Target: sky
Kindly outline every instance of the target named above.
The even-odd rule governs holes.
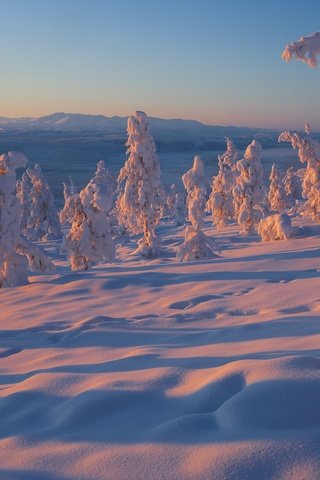
[[[320,130],[320,71],[295,60],[287,64],[280,57],[286,43],[297,40],[301,36],[320,30],[320,1],[314,0],[0,0],[0,45],[1,61],[0,117],[39,116],[59,111],[77,113],[112,115],[129,115],[136,110],[144,110],[150,116],[193,119],[212,125],[236,125],[267,128],[301,128],[307,120],[314,129]]]

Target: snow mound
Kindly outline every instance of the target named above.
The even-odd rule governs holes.
[[[258,227],[258,233],[261,237],[263,241],[283,240],[287,240],[295,235],[296,229],[292,228],[291,219],[286,213],[279,214],[271,215],[261,220]]]

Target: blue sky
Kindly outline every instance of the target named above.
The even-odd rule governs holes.
[[[281,60],[281,52],[287,42],[297,40],[300,36],[320,30],[320,2],[312,0],[146,0],[0,0],[1,31],[0,36],[2,66],[1,71],[0,116],[37,116],[59,111],[112,115],[127,115],[138,109],[154,116],[196,119],[209,124],[240,125],[281,128],[302,128],[304,121],[309,121],[314,129],[320,129],[320,71],[294,61],[288,64]]]

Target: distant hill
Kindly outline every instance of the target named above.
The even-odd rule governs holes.
[[[79,132],[83,131],[90,132],[103,132],[107,135],[126,135],[127,117],[121,117],[117,116],[109,117],[102,115],[92,115],[58,112],[52,114],[36,118],[28,117],[14,118],[0,117],[0,127],[1,131],[20,130],[59,131]],[[274,135],[275,131],[232,126],[218,126],[206,125],[194,120],[172,119],[166,119],[150,117],[150,126],[153,134],[158,137],[163,138],[183,138],[188,139],[197,137],[205,140],[220,139],[228,135],[238,137],[263,136]]]

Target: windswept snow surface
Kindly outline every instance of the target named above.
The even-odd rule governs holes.
[[[53,240],[46,248],[55,258],[57,273],[51,276],[31,276],[29,285],[1,290],[0,375],[0,480],[245,480],[316,480],[320,478],[320,286],[319,254],[320,226],[312,223],[300,228],[297,238],[281,242],[260,242],[259,236],[239,236],[235,225],[216,233],[206,222],[205,234],[216,236],[222,248],[222,257],[194,262],[175,262],[174,249],[183,241],[181,229],[169,224],[160,227],[163,244],[162,257],[148,261],[129,254],[135,249],[135,239],[122,238],[118,251],[118,263],[97,265],[91,271],[71,273],[64,258],[55,253],[57,245]]]

